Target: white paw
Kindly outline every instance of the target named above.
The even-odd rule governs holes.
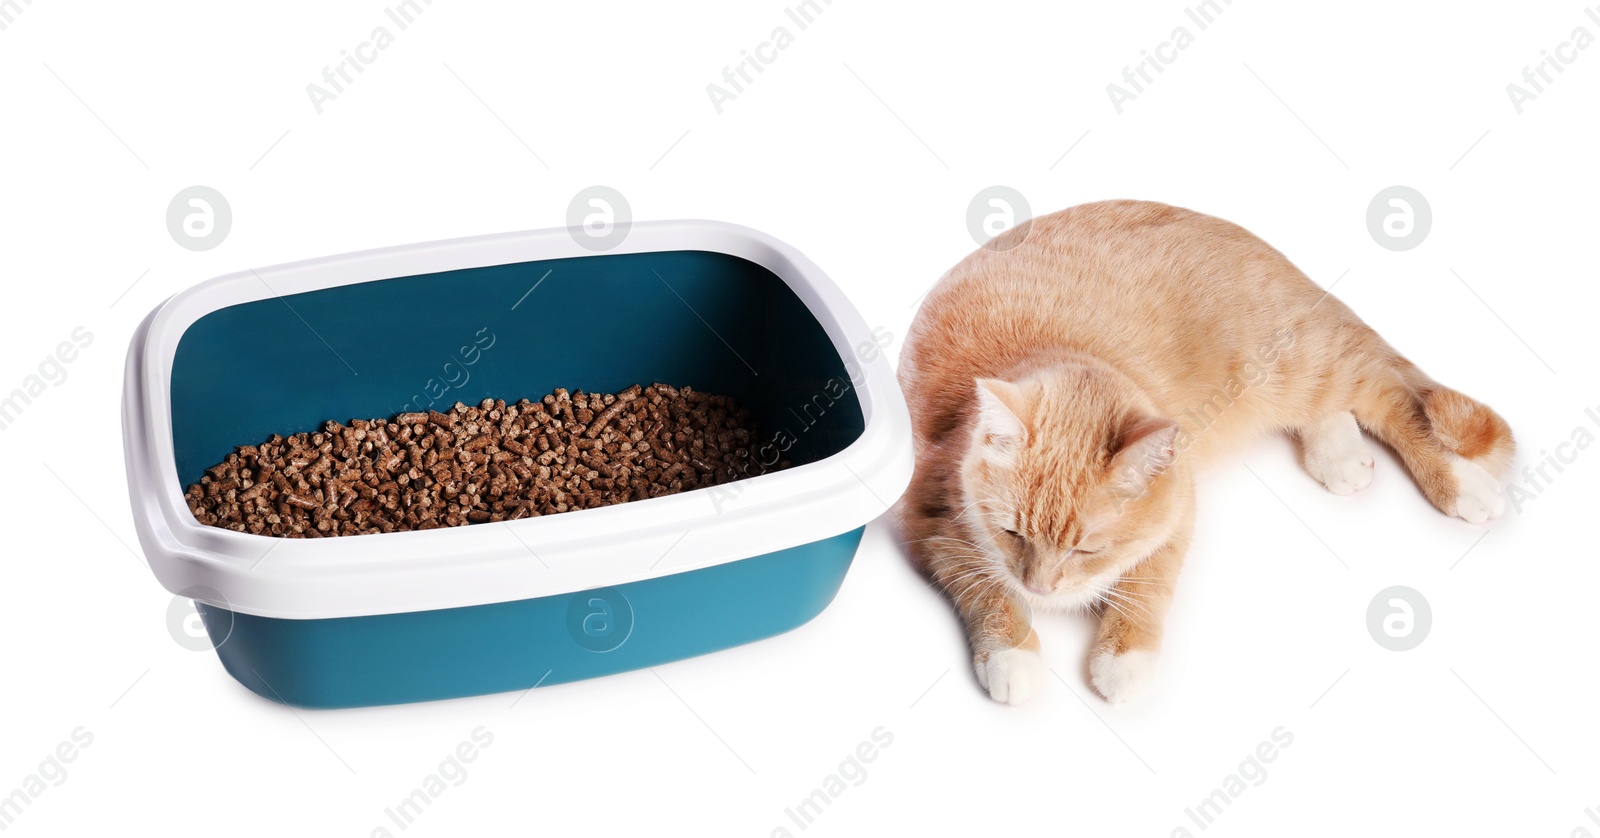
[[[1481,523],[1500,516],[1505,509],[1505,499],[1495,478],[1479,465],[1465,458],[1457,458],[1452,463],[1452,471],[1457,481],[1457,496],[1452,514],[1470,523]]]
[[[1348,495],[1367,487],[1372,482],[1375,460],[1370,450],[1357,434],[1352,437],[1335,437],[1318,440],[1318,444],[1307,446],[1305,454],[1305,467],[1310,474],[1321,482],[1331,492],[1337,495]]]
[[[988,653],[987,657],[975,662],[975,670],[980,684],[994,700],[1013,705],[1020,704],[1029,699],[1043,684],[1046,668],[1038,652],[1020,648],[1012,648]]]
[[[1092,685],[1110,703],[1123,703],[1136,697],[1146,689],[1154,676],[1158,653],[1146,650],[1131,650],[1118,655],[1102,651],[1091,658],[1089,665]]]

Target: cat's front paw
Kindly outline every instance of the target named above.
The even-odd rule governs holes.
[[[1097,652],[1091,657],[1089,665],[1091,682],[1095,688],[1109,703],[1121,703],[1131,700],[1146,690],[1154,675],[1158,654],[1154,651],[1134,649],[1117,654],[1106,651]]]
[[[1332,493],[1338,495],[1350,495],[1370,485],[1373,481],[1375,462],[1372,452],[1358,436],[1353,439],[1344,439],[1333,442],[1325,442],[1314,449],[1308,448],[1305,459],[1305,469]]]
[[[1018,648],[981,652],[975,659],[975,668],[978,681],[994,700],[1015,706],[1027,700],[1043,685],[1046,668],[1039,653],[1033,650]]]

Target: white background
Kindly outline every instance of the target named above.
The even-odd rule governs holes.
[[[0,393],[17,386],[79,325],[95,335],[67,375],[0,433],[6,542],[0,629],[0,796],[9,792],[80,725],[94,740],[6,834],[78,835],[150,828],[365,836],[480,724],[494,742],[406,833],[422,835],[652,833],[767,835],[813,790],[879,725],[894,741],[806,831],[816,835],[1011,833],[1168,836],[1207,795],[1280,725],[1294,740],[1206,831],[1218,835],[1571,835],[1600,799],[1596,768],[1594,518],[1600,451],[1585,451],[1538,497],[1485,528],[1435,513],[1390,455],[1380,456],[1374,485],[1353,498],[1332,497],[1300,470],[1288,440],[1266,440],[1202,481],[1199,531],[1184,572],[1155,692],[1137,705],[1108,707],[1085,684],[1086,618],[1041,619],[1045,656],[1059,677],[1027,708],[1000,707],[977,690],[962,637],[943,600],[910,571],[883,522],[872,526],[838,600],[814,622],[781,638],[644,672],[508,695],[358,711],[293,712],[247,693],[206,653],[180,648],[164,624],[170,598],[133,553],[117,416],[123,354],[134,323],[170,294],[219,273],[377,246],[564,224],[571,196],[597,182],[621,190],[638,218],[710,217],[754,226],[798,246],[830,273],[873,324],[902,336],[924,289],[973,246],[964,214],[977,190],[998,183],[1020,190],[1037,213],[1114,196],[1159,199],[1227,217],[1263,235],[1344,300],[1430,374],[1491,404],[1513,424],[1527,465],[1568,438],[1600,401],[1594,368],[1597,47],[1585,50],[1518,116],[1505,88],[1581,25],[1600,35],[1580,4],[1232,4],[1202,32],[1173,4],[988,3],[981,8],[835,1],[719,116],[705,88],[787,20],[782,2],[551,7],[437,0],[318,115],[305,88],[386,20],[382,4],[19,3],[0,37],[0,272],[6,289]],[[1415,651],[1387,652],[1367,635],[1367,602],[1394,583],[1415,587],[1432,603],[1433,631]],[[164,225],[168,200],[194,183],[217,188],[233,207],[232,234],[207,253],[177,247]],[[1432,234],[1407,253],[1379,248],[1365,226],[1368,200],[1394,183],[1418,188],[1433,206]],[[1181,24],[1196,40],[1119,116],[1105,88]]]

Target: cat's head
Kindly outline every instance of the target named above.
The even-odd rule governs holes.
[[[962,463],[963,517],[992,570],[1025,599],[1057,604],[1085,604],[1165,540],[1172,524],[1174,481],[1161,479],[1177,455],[1179,425],[1155,415],[1147,398],[1121,373],[1092,366],[1072,364],[1050,368],[1013,381],[978,379],[975,388],[975,416],[970,444]]]

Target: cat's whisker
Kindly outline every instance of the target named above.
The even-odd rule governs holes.
[[[970,595],[981,594],[994,586],[995,578],[987,574],[983,574],[968,579],[965,584],[952,586],[964,593]]]
[[[999,589],[1004,589],[1006,585],[1005,578],[996,575],[982,578],[975,584],[966,589],[963,594],[958,595],[958,601],[964,598],[981,599],[991,596]]]
[[[975,580],[987,580],[990,576],[989,571],[979,570],[974,570],[946,581],[949,587],[959,587]]]
[[[920,543],[934,541],[948,541],[966,545],[976,549],[982,549],[980,545],[970,540],[949,535],[936,535],[910,541],[906,543]],[[985,536],[984,539],[987,543],[993,544],[993,540],[992,536]]]
[[[959,560],[947,563],[940,569],[936,575],[956,575],[972,571],[976,569],[985,570],[995,567],[995,563],[985,557],[963,557]]]
[[[1109,600],[1101,600],[1101,602],[1125,618],[1131,620],[1134,618],[1130,615],[1114,602]]]
[[[978,499],[968,503],[950,517],[957,520],[962,519],[974,507],[986,503],[994,507],[997,511],[1015,516],[1017,512],[1016,508],[1011,504],[991,499]]]
[[[951,584],[958,584],[969,580],[989,577],[994,575],[994,572],[988,569],[980,567],[974,567],[963,570],[951,577]]]
[[[968,554],[966,555],[948,557],[947,566],[956,567],[968,567],[976,565],[998,566],[991,556],[984,554]]]
[[[1114,584],[1118,586],[1134,584],[1154,585],[1167,584],[1171,584],[1161,580],[1140,579],[1136,577],[1127,576],[1119,578]]]
[[[953,542],[953,543],[979,550],[983,549],[980,545],[967,540],[949,536],[937,536],[908,543],[923,543],[933,541]]]
[[[1138,607],[1147,611],[1152,611],[1157,608],[1161,607],[1161,602],[1153,600],[1139,600],[1121,596],[1117,596],[1118,600],[1133,607]]]
[[[994,498],[980,498],[974,500],[966,505],[961,511],[964,512],[974,506],[981,503],[988,503],[998,508],[1008,511],[1014,511],[1014,505],[1008,502]]]
[[[1115,605],[1124,615],[1131,618],[1135,616],[1146,618],[1153,616],[1151,611],[1147,605],[1121,598],[1111,591],[1106,591],[1099,601]]]
[[[933,541],[950,541],[965,542],[965,540],[954,536],[944,535],[935,535],[917,539],[912,539],[906,543],[919,543]]]
[[[1159,597],[1149,594],[1124,590],[1117,587],[1110,587],[1102,590],[1101,595],[1106,596],[1114,596],[1132,602],[1155,602],[1159,600]]]
[[[1130,590],[1123,587],[1123,583],[1119,583],[1105,589],[1109,591],[1114,591],[1130,597],[1150,599],[1154,599],[1159,598],[1159,594],[1155,592],[1150,592],[1135,590]]]
[[[1102,592],[1101,601],[1114,605],[1127,616],[1132,618],[1132,614],[1123,608],[1135,610],[1141,618],[1147,619],[1154,616],[1150,607],[1146,604],[1125,598],[1118,592],[1112,589],[1108,589]]]
[[[1170,594],[1170,590],[1156,589],[1142,591],[1125,587],[1120,584],[1111,589],[1128,598],[1143,601],[1157,602],[1166,599]]]

